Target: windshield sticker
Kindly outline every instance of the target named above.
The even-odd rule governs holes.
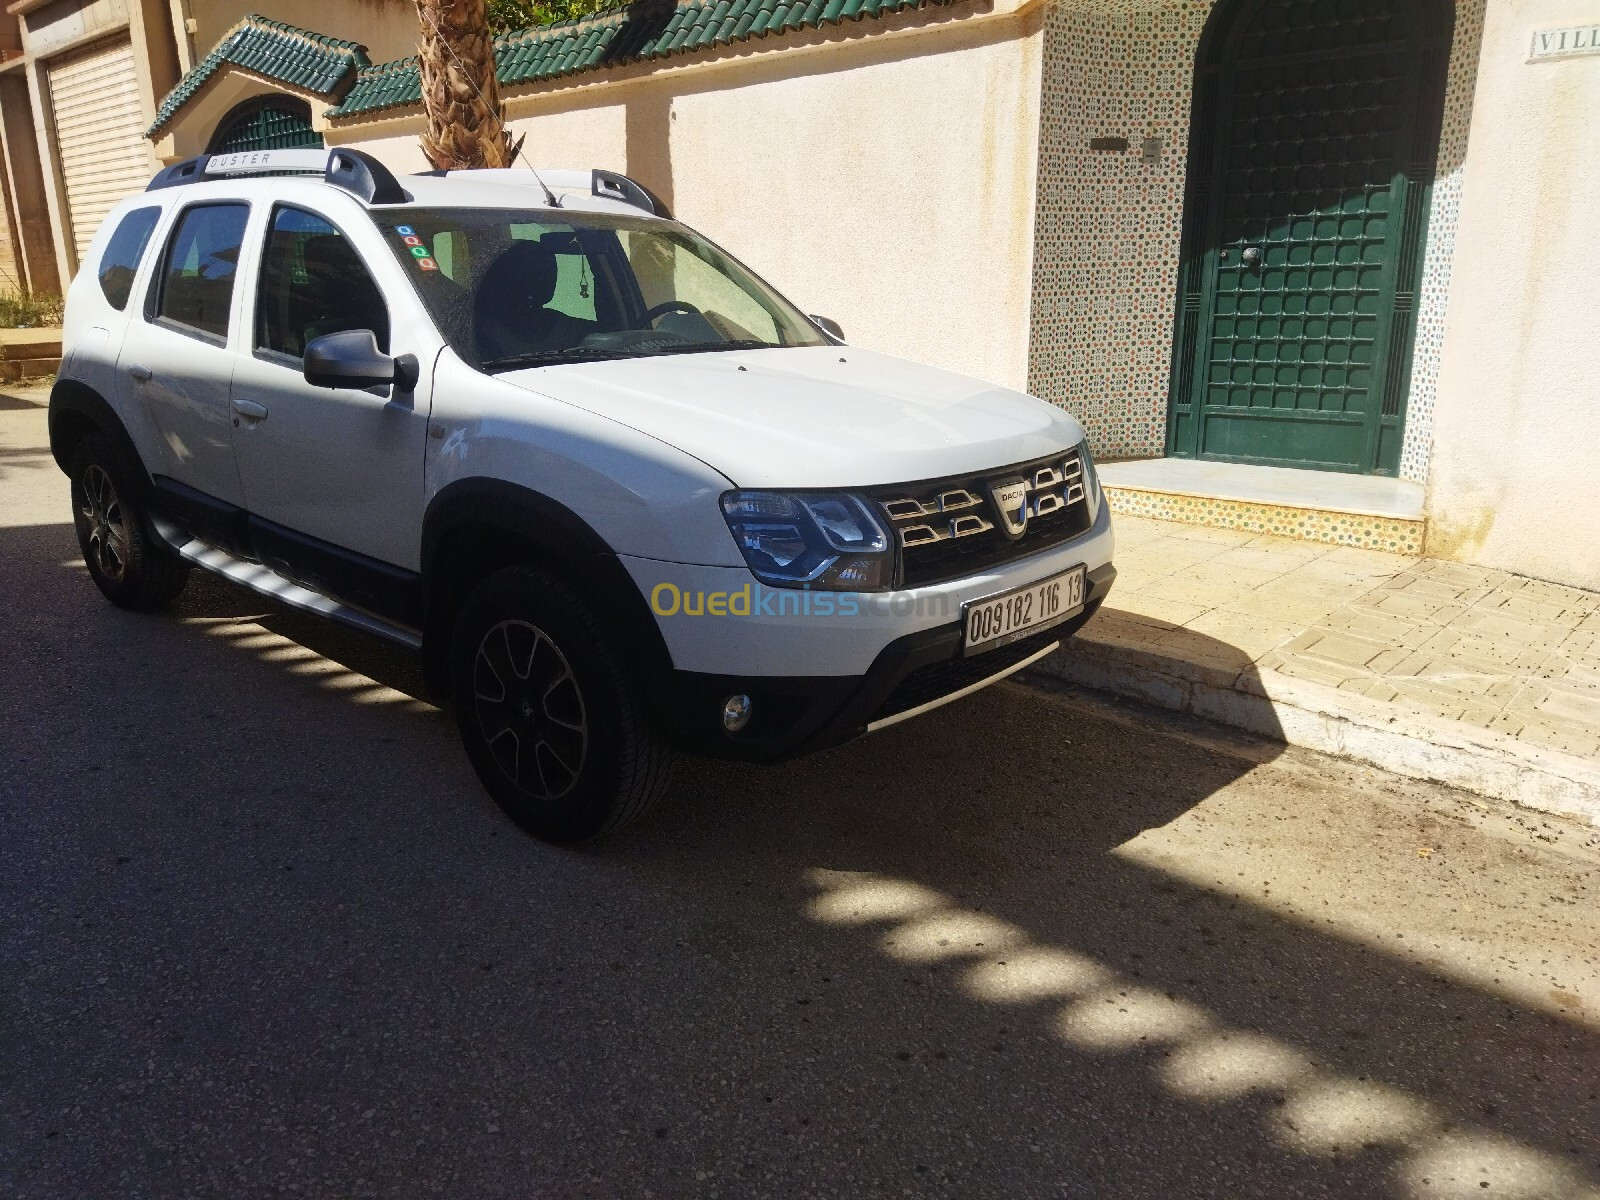
[[[421,239],[409,225],[395,226],[395,233],[400,236],[404,245],[408,248],[418,268],[425,271],[438,271],[438,265]]]

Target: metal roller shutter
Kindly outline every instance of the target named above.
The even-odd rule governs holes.
[[[132,49],[127,40],[105,43],[47,64],[47,76],[77,261],[81,260],[102,219],[119,200],[146,187],[155,166],[143,129]]]

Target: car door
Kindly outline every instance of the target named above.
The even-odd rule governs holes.
[[[403,617],[420,563],[424,457],[432,367],[439,343],[406,306],[396,321],[386,297],[397,291],[397,266],[363,213],[341,214],[342,226],[325,214],[282,202],[267,212],[253,244],[248,351],[241,352],[232,387],[236,450],[254,539],[265,561],[302,582],[383,614]],[[384,352],[417,354],[426,369],[413,391],[391,386],[370,389],[314,387],[302,375],[305,345],[321,335],[369,328]]]
[[[179,210],[172,222],[145,297],[141,318],[130,322],[117,363],[124,398],[142,410],[158,434],[154,460],[147,465],[172,508],[197,534],[231,547],[236,543],[244,496],[233,447],[229,400],[236,355],[230,344],[236,305],[236,277],[250,210],[242,200],[192,203]]]

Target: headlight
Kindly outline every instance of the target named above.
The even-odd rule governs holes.
[[[892,581],[894,557],[890,536],[867,499],[844,493],[808,494],[737,491],[722,496],[723,514],[750,569],[760,581],[776,586],[846,591],[884,590]]]

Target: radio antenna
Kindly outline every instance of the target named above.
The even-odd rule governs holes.
[[[509,133],[500,110],[489,106],[472,73],[468,71],[453,49],[448,40],[443,37],[436,17],[430,10],[419,7],[419,11],[432,22],[437,39],[457,65],[462,75],[469,83],[483,108],[492,114],[499,125],[501,136],[509,139]],[[523,145],[526,139],[525,133],[511,145],[511,156],[513,160],[520,157],[544,193],[549,205],[554,208],[562,207],[559,200],[542,178],[523,152]]]

